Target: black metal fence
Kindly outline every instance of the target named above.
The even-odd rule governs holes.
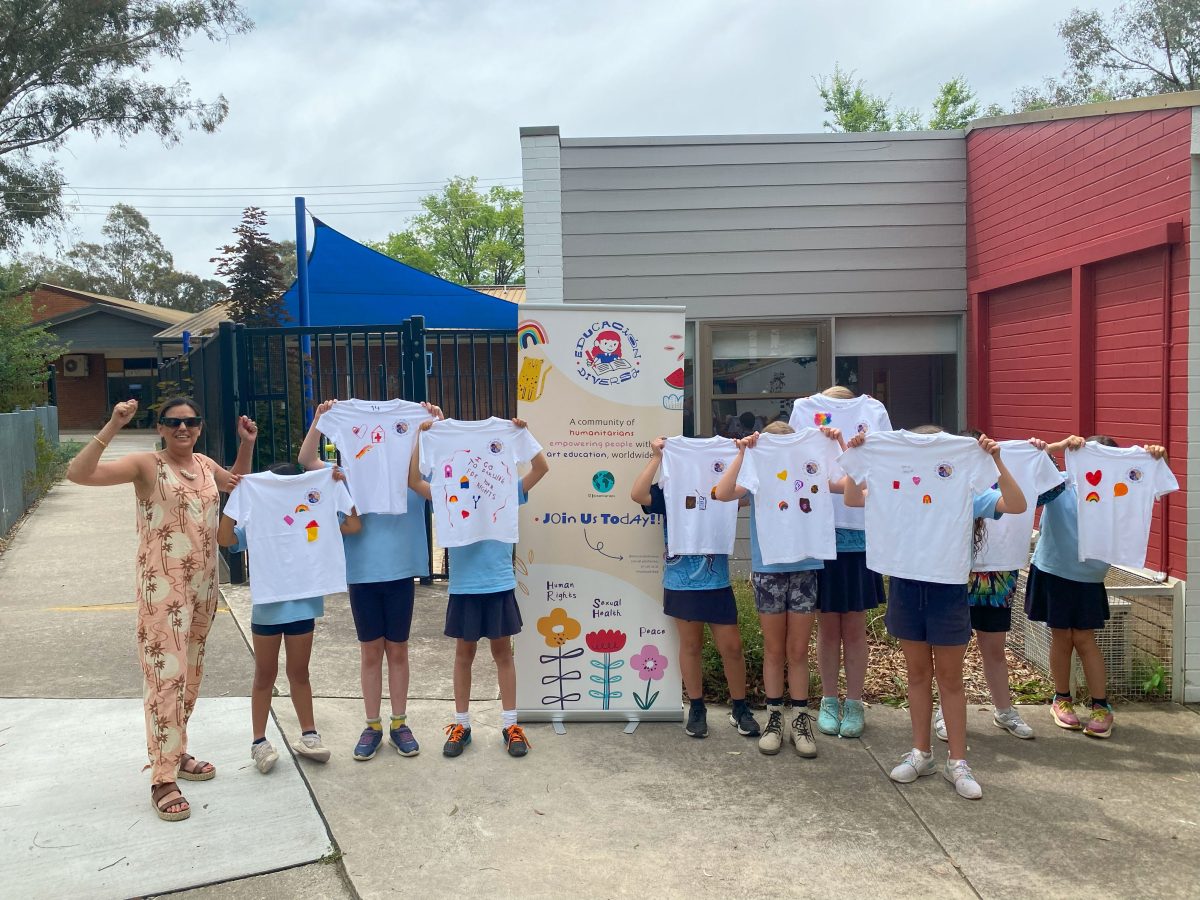
[[[216,334],[184,356],[161,365],[159,380],[160,401],[176,393],[192,395],[202,407],[206,423],[196,450],[230,466],[237,454],[237,417],[244,414],[255,420],[260,431],[252,470],[259,471],[276,462],[295,460],[315,406],[327,399],[344,399],[429,401],[441,407],[447,417],[470,420],[498,416],[510,419],[515,413],[516,333],[507,331],[425,329],[423,316],[393,324],[364,326],[250,327],[222,322]],[[231,576],[240,575],[240,566],[231,558]]]

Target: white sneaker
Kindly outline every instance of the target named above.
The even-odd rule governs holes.
[[[791,723],[791,734],[796,753],[805,758],[815,758],[818,754],[812,727],[813,717],[804,709],[797,711]]]
[[[947,732],[942,713],[942,709],[939,705],[936,709],[934,719],[934,730],[938,739],[944,742],[948,741]]]
[[[277,752],[273,747],[269,741],[264,741],[258,743],[252,744],[252,758],[256,767],[260,773],[267,774],[272,768],[279,757]]]
[[[324,763],[328,761],[331,755],[331,751],[323,746],[320,736],[316,733],[302,734],[300,740],[292,742],[292,749],[299,755],[317,762]]]
[[[1033,730],[1020,716],[1015,709],[1011,707],[1003,712],[998,710],[994,711],[993,721],[996,727],[1003,728],[1016,737],[1027,740],[1034,738]]]
[[[974,777],[969,766],[965,760],[961,760],[952,766],[948,759],[943,769],[943,775],[945,779],[953,784],[958,794],[965,799],[978,800],[982,795],[982,789]]]
[[[906,784],[914,782],[920,777],[933,774],[938,770],[931,753],[927,754],[914,749],[905,755],[897,766],[890,771],[889,778],[893,781]]]

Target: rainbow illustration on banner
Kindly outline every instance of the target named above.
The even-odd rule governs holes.
[[[518,330],[517,334],[519,347],[523,349],[529,347],[547,343],[548,341],[544,327],[537,320],[527,320],[518,324]]]

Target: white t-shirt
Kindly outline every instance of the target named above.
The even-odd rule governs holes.
[[[543,449],[527,428],[518,428],[508,420],[493,417],[480,421],[439,420],[419,437],[420,469],[430,480],[438,543],[446,548],[465,546],[483,540],[492,540],[515,544],[518,540],[518,465],[528,462]]]
[[[339,402],[319,418],[318,427],[336,446],[354,492],[358,513],[404,514],[407,510],[408,476],[414,441],[420,424],[433,417],[419,404],[401,399],[377,402],[352,399]]]
[[[851,399],[831,398],[819,393],[795,400],[789,423],[797,432],[804,428],[827,426],[840,429],[847,441],[857,433],[869,433],[892,430],[892,425],[884,404],[872,397],[864,395]],[[833,495],[835,525],[839,528],[865,529],[864,509],[847,507],[841,495]],[[841,474],[835,470],[831,479],[837,481]]]
[[[1026,511],[1019,515],[1006,514],[999,519],[985,519],[985,540],[981,551],[973,563],[972,570],[994,572],[1022,569],[1029,561],[1032,530],[1038,496],[1062,483],[1062,476],[1048,455],[1024,440],[1000,441],[1002,460],[1020,488],[1027,502]]]
[[[734,440],[721,437],[699,438],[672,437],[667,439],[664,449],[659,479],[666,503],[668,527],[668,552],[671,556],[733,553],[739,504],[715,500],[713,493],[727,467],[737,456]]]
[[[866,565],[873,571],[895,577],[944,584],[967,584],[971,565],[973,529],[973,495],[989,490],[1000,475],[994,463],[974,439],[941,433],[926,435],[903,431],[871,432],[862,446],[848,450],[838,460],[842,468],[857,483],[866,485]]]
[[[1164,459],[1156,460],[1141,447],[1115,448],[1089,442],[1079,450],[1066,452],[1067,480],[1076,488],[1079,530],[1079,560],[1091,559],[1136,568],[1144,568],[1154,503],[1157,498],[1178,489],[1178,482]]]
[[[736,483],[753,494],[756,533],[763,564],[789,563],[805,559],[834,559],[836,555],[833,496],[828,487],[830,475],[837,467],[836,460],[841,451],[836,441],[831,440],[815,428],[807,428],[790,435],[761,434],[755,446],[746,451]]]
[[[252,603],[257,605],[339,593],[347,590],[345,557],[338,513],[349,514],[355,506],[344,483],[334,480],[332,469],[324,468],[288,477],[267,472],[243,476],[238,485],[230,495],[223,512],[245,529],[247,549],[250,555],[250,586]]]

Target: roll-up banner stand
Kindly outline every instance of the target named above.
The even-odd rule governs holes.
[[[684,308],[524,304],[518,329],[518,413],[544,448],[550,470],[521,509],[520,540],[516,553],[517,597],[525,627],[515,640],[519,716],[525,721],[626,721],[681,721],[681,683],[676,630],[662,609],[663,522],[659,515],[647,515],[629,498],[632,484],[650,457],[649,442],[655,437],[681,434],[684,396]]]

